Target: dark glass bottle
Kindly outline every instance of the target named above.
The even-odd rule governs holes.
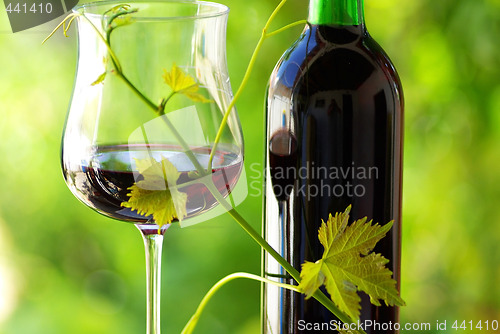
[[[308,24],[299,38],[283,55],[271,75],[267,101],[266,191],[264,232],[267,242],[298,270],[304,261],[315,261],[321,258],[323,249],[318,239],[318,230],[322,220],[327,220],[329,214],[345,210],[348,205],[352,205],[351,220],[366,217],[382,224],[395,220],[393,228],[374,250],[390,260],[388,265],[399,285],[400,278],[402,150],[403,130],[403,97],[399,78],[389,58],[368,33],[364,24],[362,0],[310,0]],[[336,319],[329,311],[313,299],[307,300],[300,294],[268,285],[263,290],[263,333],[308,333],[307,326],[314,323],[329,324]],[[377,307],[371,304],[367,295],[362,295],[361,321],[371,320],[373,324],[393,324],[399,321],[398,307]],[[263,270],[266,277],[285,283],[293,284],[293,280],[284,271],[266,252],[263,256]],[[374,326],[365,328],[367,333],[398,333],[394,330],[376,330]]]

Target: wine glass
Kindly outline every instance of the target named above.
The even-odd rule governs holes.
[[[228,8],[221,4],[199,1],[153,1],[124,3],[112,1],[83,4],[74,9],[78,33],[78,59],[75,83],[62,141],[62,167],[67,185],[78,199],[99,213],[121,221],[133,223],[140,231],[145,243],[147,283],[147,334],[160,334],[160,270],[163,235],[170,226],[184,223],[216,206],[220,200],[231,192],[239,177],[243,162],[243,142],[240,124],[236,111],[230,105],[232,95],[226,63],[225,36]]]

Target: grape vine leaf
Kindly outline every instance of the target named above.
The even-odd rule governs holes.
[[[131,6],[127,4],[122,4],[113,7],[104,13],[103,17],[109,16],[105,29],[106,31],[113,30],[118,27],[128,25],[134,22],[133,18],[131,14],[138,12],[138,8],[131,8]]]
[[[128,201],[121,204],[123,207],[127,207],[141,215],[147,216],[152,214],[154,220],[160,227],[171,222],[175,219],[182,220],[186,215],[187,194],[179,191],[175,186],[180,174],[173,164],[167,159],[163,157],[160,162],[153,159],[136,160],[136,166],[143,179],[135,182],[128,190],[130,190]]]
[[[130,9],[130,5],[126,4],[120,4],[115,6],[114,6],[106,11],[104,12],[103,16],[104,16],[110,13],[112,14],[116,14],[122,12],[122,11],[126,11]]]
[[[211,101],[198,92],[199,88],[199,85],[192,76],[183,72],[178,66],[174,63],[170,71],[164,70],[163,78],[166,84],[171,87],[174,93],[178,93],[183,94],[193,101],[206,103]]]
[[[133,9],[127,11],[119,16],[116,16],[113,20],[109,25],[110,29],[116,29],[116,28],[132,24],[134,21],[134,19],[130,14],[137,12],[137,9]]]
[[[361,299],[357,293],[358,290],[363,291],[369,295],[371,301],[374,305],[381,306],[379,300],[384,300],[387,305],[392,305],[404,306],[404,302],[400,297],[396,288],[396,282],[392,277],[392,272],[385,266],[389,261],[381,255],[371,252],[378,241],[383,238],[393,225],[393,221],[382,226],[368,222],[366,217],[355,221],[349,226],[348,222],[351,205],[342,213],[336,213],[334,217],[330,214],[327,223],[323,221],[318,234],[320,242],[325,248],[322,258],[315,262],[305,262],[302,266],[299,289],[309,298],[324,284],[332,300],[339,309],[351,317],[355,321],[359,319]]]
[[[103,82],[104,81],[107,74],[107,72],[105,72],[101,74],[91,85],[92,86],[98,85],[99,84]]]

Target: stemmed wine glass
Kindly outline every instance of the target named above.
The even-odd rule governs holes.
[[[163,235],[169,226],[180,224],[217,206],[217,199],[228,196],[238,180],[243,165],[243,141],[237,111],[229,108],[232,95],[226,63],[225,36],[228,8],[221,4],[199,1],[154,1],[125,3],[112,0],[81,5],[73,10],[77,24],[79,45],[76,78],[62,142],[62,166],[66,183],[76,197],[89,207],[102,214],[121,221],[133,223],[139,229],[144,240],[146,253],[148,334],[160,334],[160,270]]]

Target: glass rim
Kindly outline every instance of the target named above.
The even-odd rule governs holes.
[[[97,13],[96,9],[120,4],[133,6],[134,5],[163,4],[181,4],[193,6],[202,6],[214,8],[216,10],[212,12],[202,13],[197,13],[192,15],[156,16],[149,15],[147,16],[135,16],[133,21],[163,21],[178,20],[199,19],[215,17],[225,15],[230,11],[229,7],[223,4],[210,1],[190,0],[153,0],[141,1],[135,0],[131,1],[115,0],[106,0],[104,1],[96,1],[82,4],[77,6],[72,9],[72,12],[77,13],[81,13],[85,16],[90,17],[101,17],[104,15]]]

